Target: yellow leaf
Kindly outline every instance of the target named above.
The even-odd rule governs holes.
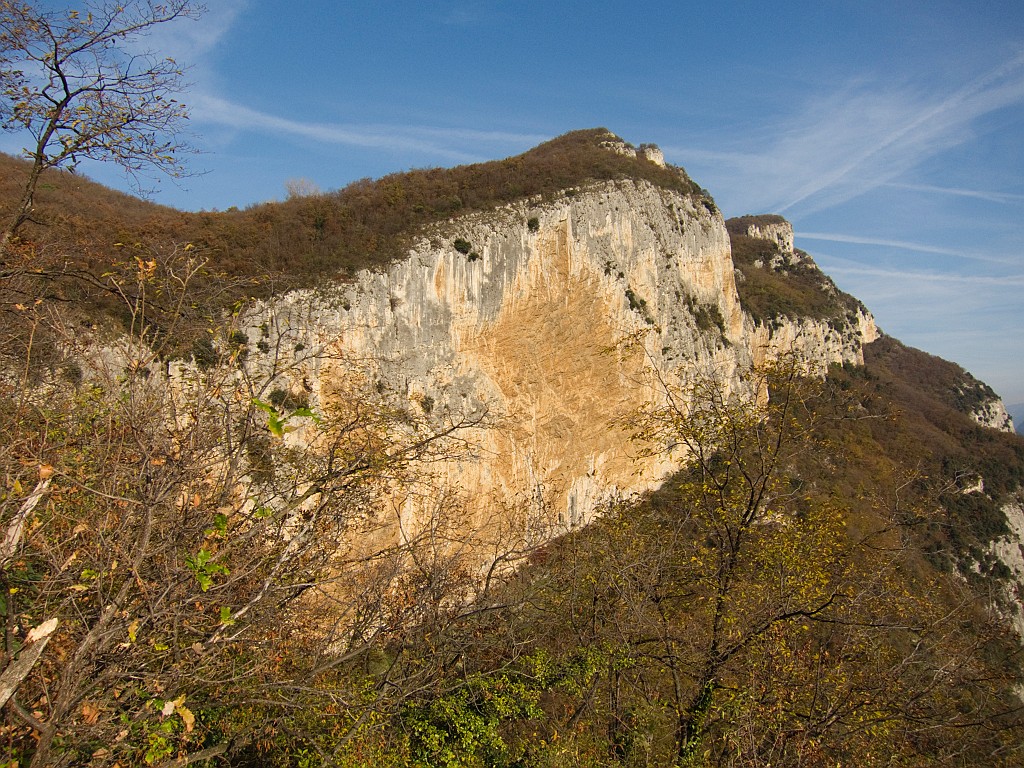
[[[87,724],[92,725],[98,721],[100,713],[99,708],[94,704],[90,702],[85,702],[82,706],[82,712],[83,718]]]
[[[193,731],[195,723],[195,716],[187,707],[181,706],[178,708],[178,712],[185,726],[185,730],[187,733]]]
[[[128,628],[128,633],[129,639],[133,644],[136,640],[138,630],[141,622],[137,619],[130,624]]]

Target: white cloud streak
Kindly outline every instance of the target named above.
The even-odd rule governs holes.
[[[1016,194],[946,187],[933,185],[891,182],[881,185],[889,188],[970,198],[981,199],[991,202],[1004,203],[1024,202],[1024,195]]]
[[[778,210],[785,212],[815,196],[825,198],[819,205],[840,202],[892,180],[927,157],[958,144],[970,136],[969,126],[979,118],[997,109],[1024,101],[1024,51],[1006,62],[963,86],[952,94],[935,102],[896,92],[874,96],[863,93],[845,101],[829,100],[828,111],[811,124],[809,131],[798,130],[782,143],[807,146],[809,140],[821,150],[830,150],[831,160],[819,166]],[[850,130],[864,134],[859,142]]]
[[[492,159],[491,146],[521,145],[524,149],[548,137],[508,132],[407,126],[377,125],[359,126],[299,121],[248,107],[217,95],[217,77],[207,65],[207,57],[230,33],[232,28],[251,5],[251,0],[218,0],[198,21],[184,20],[165,27],[154,28],[145,41],[147,46],[180,61],[196,62],[190,73],[199,82],[190,93],[189,104],[192,121],[240,132],[253,131],[328,144],[414,153],[446,162],[463,163]],[[481,146],[480,153],[466,147]]]
[[[217,0],[216,4],[209,4],[205,13],[197,20],[186,19],[176,20],[170,24],[154,27],[149,35],[142,41],[147,49],[159,51],[162,56],[169,56],[179,62],[201,62],[203,57],[215,49],[229,33],[239,18],[248,8],[251,0]]]
[[[1018,265],[1021,260],[1000,258],[943,247],[895,239],[878,238],[831,233],[805,232],[801,231],[796,234],[796,240],[804,239],[843,243],[867,245],[951,256],[971,260],[1008,265]]]
[[[1024,50],[1000,65],[949,92],[861,80],[805,100],[783,122],[765,127],[755,142],[749,133],[735,137],[731,148],[729,136],[715,136],[720,148],[713,150],[688,146],[662,147],[671,158],[701,168],[700,175],[735,213],[770,211],[797,217],[832,208],[881,186],[900,186],[907,175],[924,161],[974,138],[979,120],[997,110],[1024,103]],[[917,190],[978,197],[1009,203],[1024,197],[918,185]]]
[[[206,94],[197,94],[191,104],[193,120],[240,130],[257,131],[330,144],[416,153],[456,163],[469,163],[491,158],[486,154],[476,154],[462,149],[467,143],[488,144],[518,143],[528,146],[540,137],[523,134],[409,126],[351,126],[297,121],[249,108],[218,97]]]
[[[904,283],[911,282],[918,286],[925,283],[954,287],[959,286],[975,289],[982,287],[989,289],[1015,288],[1024,287],[1024,274],[999,276],[967,275],[909,270],[895,270],[876,267],[854,266],[844,266],[840,264],[831,264],[827,270],[830,275],[858,276],[883,279],[889,281]],[[897,288],[901,293],[903,289]]]

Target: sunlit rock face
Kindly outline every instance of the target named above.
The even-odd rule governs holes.
[[[746,232],[747,236],[771,241],[777,244],[782,255],[794,255],[794,232],[791,224],[780,217],[771,217],[779,220],[755,223],[751,223],[747,228]]]
[[[1012,419],[1001,399],[992,392],[992,396],[972,411],[970,415],[980,425],[1011,433],[1015,431]]]
[[[998,538],[991,544],[992,552],[1006,567],[1009,577],[1003,586],[1004,592],[1000,607],[1008,615],[1019,638],[1024,642],[1024,600],[1020,600],[1024,592],[1024,498],[1019,497],[1003,506],[1009,531],[1007,535]]]
[[[742,373],[753,364],[793,349],[824,362],[862,361],[862,345],[876,333],[870,315],[839,331],[812,321],[787,321],[769,329],[753,325],[739,304],[727,230],[714,206],[643,182],[617,181],[574,190],[554,202],[527,201],[437,225],[412,247],[407,258],[383,272],[359,274],[354,283],[286,294],[246,317],[246,334],[263,342],[245,364],[268,371],[277,355],[277,388],[305,392],[314,407],[328,410],[357,370],[362,382],[392,393],[398,403],[442,425],[468,417],[482,422],[464,431],[468,454],[435,467],[441,478],[473,498],[515,500],[520,508],[561,530],[585,523],[609,501],[656,486],[677,464],[664,451],[646,459],[631,438],[636,411],[661,404],[665,385],[695,374],[714,374],[726,388],[742,389]],[[401,510],[408,524],[415,525],[417,512],[413,504]],[[297,350],[286,366],[279,360]]]
[[[846,363],[863,364],[863,345],[878,338],[878,330],[872,316],[867,313],[858,313],[854,321],[843,327],[837,328],[824,321],[807,318],[791,319],[787,318],[771,325],[748,323],[747,334],[755,364],[778,358],[781,353],[794,352],[802,359],[808,361],[812,370],[821,375],[825,373],[829,365]]]
[[[848,306],[841,315],[827,320],[804,316],[781,316],[759,321],[750,315],[746,316],[745,337],[756,365],[792,351],[809,364],[810,369],[819,375],[824,375],[831,364],[863,364],[863,345],[877,339],[880,333],[871,314],[854,300],[855,309]],[[729,223],[747,237],[764,240],[775,246],[770,258],[753,262],[753,269],[767,270],[785,275],[791,270],[812,271],[818,275],[818,289],[839,307],[846,303],[840,300],[840,293],[831,280],[821,272],[808,254],[794,249],[794,232],[791,224],[778,215],[743,216]]]

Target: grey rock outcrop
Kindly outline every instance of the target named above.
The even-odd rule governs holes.
[[[762,217],[769,220],[749,224],[746,229],[747,236],[766,240],[776,243],[781,254],[790,256],[794,255],[794,233],[792,225],[779,217]]]
[[[976,407],[970,414],[973,420],[980,425],[1011,433],[1015,432],[1013,421],[1000,397],[994,396]]]
[[[245,335],[262,342],[245,363],[278,376],[277,387],[290,391],[305,390],[315,408],[329,409],[339,382],[357,369],[405,403],[447,420],[486,414],[485,422],[468,434],[476,459],[455,461],[441,470],[444,479],[473,497],[519,499],[562,529],[587,522],[606,502],[656,486],[677,464],[667,453],[641,459],[631,439],[630,415],[661,403],[665,384],[696,373],[714,373],[727,389],[743,390],[742,374],[756,363],[791,350],[822,363],[863,360],[862,345],[876,333],[869,314],[841,331],[813,321],[791,320],[767,328],[755,325],[740,307],[728,234],[720,214],[696,198],[637,181],[616,181],[573,190],[554,202],[526,201],[437,225],[412,247],[407,258],[383,272],[361,273],[352,284],[288,293],[256,309],[245,318]],[[282,367],[279,353],[297,348],[303,353]]]

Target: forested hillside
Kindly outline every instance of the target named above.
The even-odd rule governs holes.
[[[269,326],[246,335],[240,321],[255,301],[293,288],[347,283],[360,268],[384,268],[430,225],[524,199],[572,198],[597,181],[641,180],[683,195],[705,218],[672,217],[680,230],[706,220],[725,230],[712,199],[681,171],[609,149],[607,131],[571,133],[515,158],[459,168],[416,171],[246,210],[189,214],[143,203],[62,172],[44,176],[34,217],[11,246],[0,271],[0,524],[6,535],[0,557],[0,692],[8,696],[0,729],[0,751],[12,765],[454,766],[1024,766],[1021,638],[1011,628],[1022,601],[1013,572],[995,549],[1015,540],[1005,509],[1023,498],[1024,439],[978,425],[969,415],[991,393],[959,368],[884,337],[866,346],[863,365],[832,365],[825,378],[794,354],[743,370],[743,390],[713,367],[694,375],[660,371],[661,402],[622,419],[638,459],[652,450],[688,457],[658,492],[606,503],[597,522],[555,537],[517,514],[545,499],[473,499],[498,536],[484,543],[468,525],[467,499],[426,482],[433,466],[472,459],[478,448],[465,436],[490,414],[445,412],[429,394],[394,392],[369,361],[318,352]],[[834,287],[809,259],[770,269],[777,248],[732,229],[738,295],[751,325],[808,317],[843,328],[863,306]],[[294,389],[280,387],[280,368],[308,363],[353,374],[336,380],[330,407],[319,407],[299,375]],[[688,294],[675,296],[714,351],[729,351],[722,318]],[[415,495],[430,512],[426,523],[391,533],[403,499]],[[4,158],[0,207],[12,205],[22,164]],[[643,330],[653,326],[636,296],[628,302]],[[251,361],[258,355],[284,361],[270,375]],[[56,620],[43,641],[29,633]],[[540,226],[526,219],[524,241]]]

